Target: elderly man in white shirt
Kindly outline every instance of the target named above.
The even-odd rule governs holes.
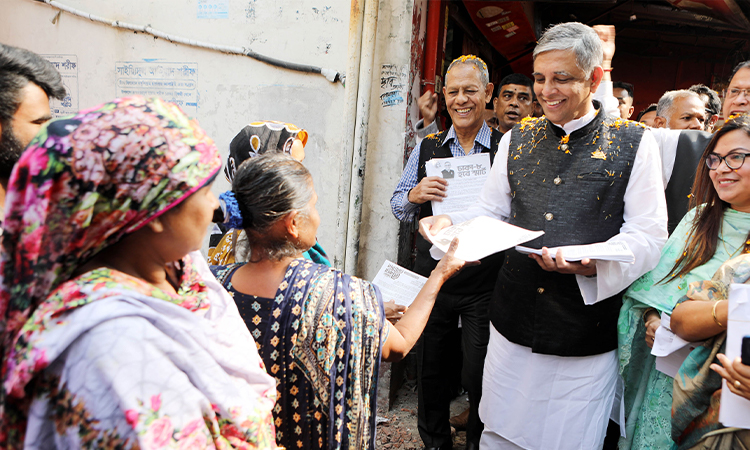
[[[434,234],[444,227],[485,214],[526,228],[545,230],[546,234],[526,245],[543,247],[543,255],[527,257],[509,249],[494,292],[490,317],[493,325],[485,365],[480,417],[486,425],[480,445],[484,449],[601,449],[615,397],[618,377],[616,323],[623,289],[656,265],[668,233],[659,148],[650,131],[637,123],[608,117],[593,97],[608,67],[602,67],[602,44],[594,29],[578,23],[565,23],[547,29],[534,52],[534,88],[546,116],[519,124],[501,140],[495,165],[477,203],[465,212],[421,219],[420,232]],[[567,263],[560,253],[551,256],[546,247],[602,241],[625,241],[636,256],[635,264],[587,260]]]

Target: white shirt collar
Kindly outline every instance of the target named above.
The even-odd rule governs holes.
[[[572,120],[563,125],[562,127],[566,134],[569,134],[585,126],[589,123],[595,118],[598,111],[597,109],[592,109],[592,111],[577,119]]]

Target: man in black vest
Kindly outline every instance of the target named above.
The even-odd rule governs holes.
[[[667,219],[658,146],[650,131],[640,124],[605,115],[599,103],[591,100],[604,75],[602,42],[592,28],[579,23],[563,23],[546,30],[534,51],[534,89],[546,116],[521,122],[502,138],[494,167],[476,205],[462,213],[422,219],[419,231],[434,234],[445,226],[485,214],[528,229],[546,231],[543,236],[524,245],[542,249],[542,255],[530,257],[508,249],[493,295],[490,316],[492,327],[485,363],[480,417],[485,424],[481,448],[566,449],[601,449],[617,389],[618,369],[616,327],[623,289],[657,264],[666,236]],[[635,264],[588,260],[568,263],[560,252],[552,256],[547,247],[605,242],[626,242],[635,255]]]
[[[484,357],[489,336],[489,303],[501,260],[499,255],[483,259],[481,265],[466,269],[445,284],[441,290],[424,331],[421,344],[418,348],[418,428],[426,448],[451,449],[452,445],[449,422],[451,394],[449,384],[450,360],[445,354],[460,316],[462,321],[462,341],[463,356],[462,383],[469,393],[470,412],[467,427],[467,449],[477,449],[483,426],[478,415]],[[483,116],[485,106],[491,99],[493,87],[490,83],[486,65],[480,58],[471,55],[460,57],[452,62],[447,71],[443,92],[453,124],[449,130],[428,136],[417,145],[410,156],[391,200],[392,211],[399,220],[412,221],[417,215],[421,218],[432,215],[431,201],[442,201],[448,181],[440,177],[426,177],[425,162],[434,158],[458,157],[480,153],[489,153],[492,161],[502,134],[486,126]],[[421,236],[417,236],[417,254],[414,271],[427,277],[437,263],[429,254],[430,244]]]

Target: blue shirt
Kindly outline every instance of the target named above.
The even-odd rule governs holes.
[[[418,173],[419,157],[421,150],[421,141],[412,151],[403,172],[400,180],[396,187],[390,202],[394,216],[401,221],[412,222],[418,213],[420,205],[409,202],[408,197],[409,191],[419,184]],[[491,129],[484,121],[474,140],[474,145],[469,154],[465,153],[459,142],[453,126],[449,130],[442,144],[443,146],[447,141],[451,152],[454,157],[460,157],[480,153],[484,150],[490,148],[491,142]]]

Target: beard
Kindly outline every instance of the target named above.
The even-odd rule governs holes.
[[[19,159],[24,147],[20,141],[15,136],[9,122],[7,125],[3,124],[0,136],[0,179],[7,180],[9,179],[13,168]]]

